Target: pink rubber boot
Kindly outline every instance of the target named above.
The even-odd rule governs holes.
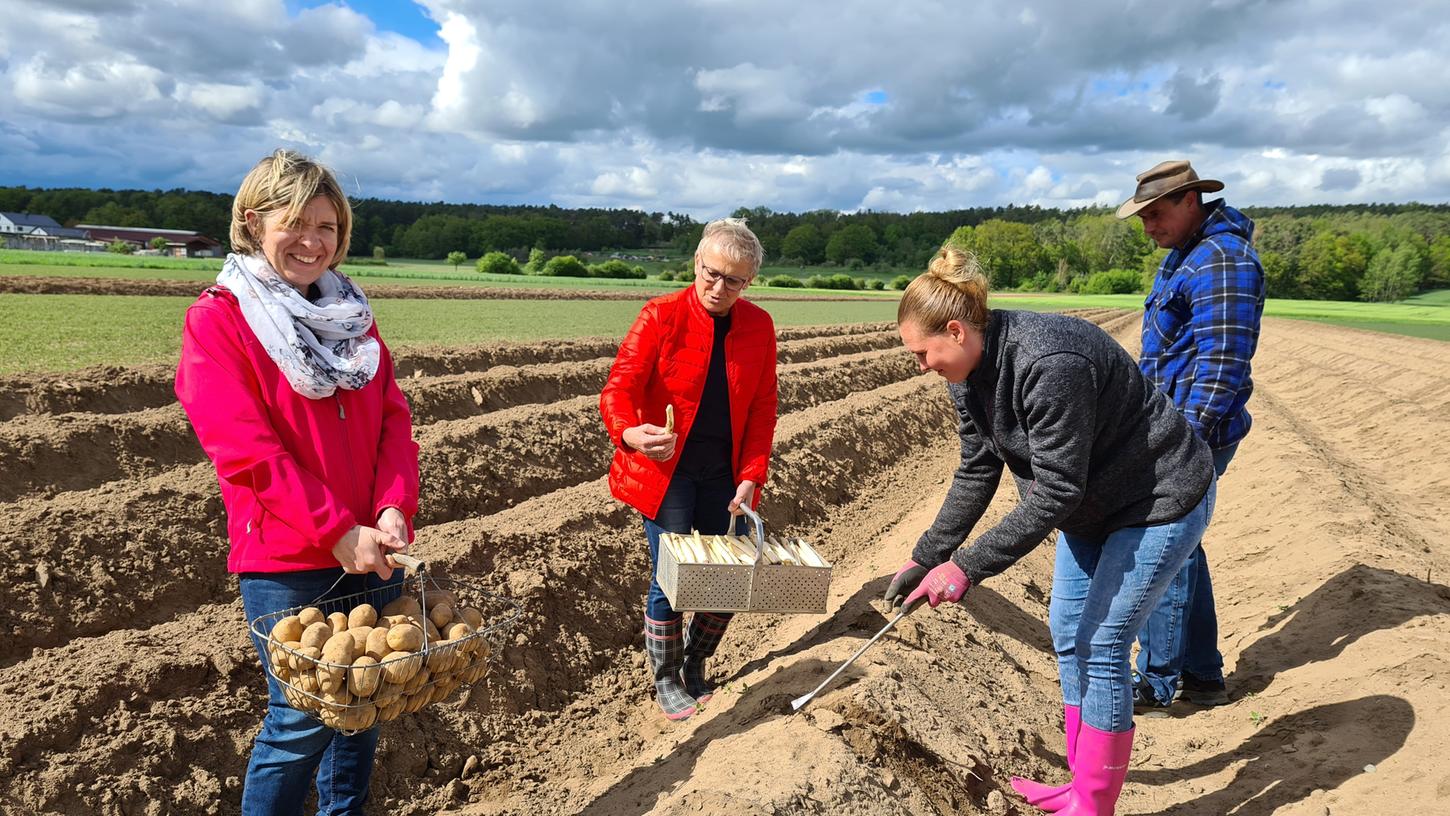
[[[1077,760],[1068,804],[1056,813],[1060,816],[1113,816],[1118,798],[1126,778],[1135,730],[1118,733],[1100,731],[1084,723],[1080,728]]]
[[[1071,782],[1053,786],[1020,777],[1013,777],[1010,782],[1012,786],[1028,803],[1049,813],[1054,813],[1067,805],[1071,788]],[[1081,710],[1079,706],[1064,705],[1064,726],[1067,764],[1070,772],[1075,768],[1075,758],[1078,734],[1081,721]]]

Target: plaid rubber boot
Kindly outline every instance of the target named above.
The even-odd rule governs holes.
[[[645,647],[652,667],[655,680],[656,700],[666,717],[671,720],[682,720],[695,713],[695,701],[686,691],[681,681],[680,674],[685,652],[682,618],[678,617],[671,621],[657,621],[645,616]]]
[[[696,612],[693,616],[685,638],[685,652],[683,668],[683,677],[686,690],[698,703],[704,703],[714,695],[715,687],[705,676],[705,661],[714,654],[733,615],[729,613]]]

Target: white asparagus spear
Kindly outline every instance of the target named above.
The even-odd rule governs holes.
[[[807,560],[810,566],[819,567],[827,567],[828,565],[820,555],[812,548],[808,542],[798,539],[799,548]]]

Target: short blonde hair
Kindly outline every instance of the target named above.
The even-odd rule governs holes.
[[[905,289],[898,306],[897,323],[913,322],[926,334],[945,333],[948,321],[957,320],[980,331],[986,331],[989,314],[987,306],[988,280],[981,270],[977,257],[973,253],[945,244],[929,264],[928,271],[916,277]]]
[[[350,243],[352,212],[348,201],[331,170],[301,153],[286,149],[277,149],[270,155],[260,160],[244,178],[233,202],[230,235],[233,251],[245,254],[261,253],[263,237],[259,230],[255,235],[246,221],[245,212],[252,209],[264,217],[280,214],[282,224],[290,226],[299,222],[306,207],[317,196],[325,196],[336,207],[338,218],[338,246],[329,266],[334,268],[346,258]]]
[[[695,253],[696,260],[706,247],[714,248],[731,260],[737,262],[748,262],[752,268],[752,275],[757,274],[764,260],[764,250],[757,236],[748,228],[745,219],[733,218],[725,218],[709,222],[705,227]]]

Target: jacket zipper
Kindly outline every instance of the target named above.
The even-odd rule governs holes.
[[[337,405],[342,441],[346,459],[346,467],[350,489],[348,497],[348,505],[355,497],[357,492],[355,468],[348,430],[346,426],[347,415],[339,393],[334,392],[334,399]]]

